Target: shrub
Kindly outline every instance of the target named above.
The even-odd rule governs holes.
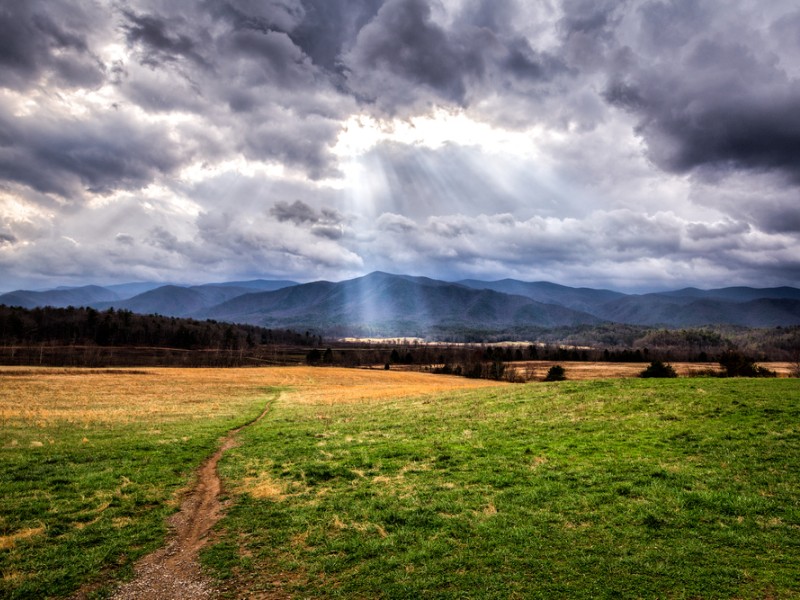
[[[639,377],[644,378],[676,378],[678,375],[672,366],[657,360],[651,362],[649,366],[640,373]]]
[[[734,350],[723,352],[718,361],[724,370],[723,376],[728,377],[776,377],[776,372],[770,370],[755,364],[753,359],[752,359]]]
[[[566,379],[565,372],[564,368],[559,365],[553,365],[548,371],[545,377],[544,381],[561,381]]]

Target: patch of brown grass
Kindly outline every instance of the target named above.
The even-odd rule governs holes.
[[[521,374],[531,374],[534,380],[543,380],[551,366],[560,365],[565,369],[565,375],[568,380],[586,380],[610,378],[628,378],[637,377],[650,363],[591,362],[577,361],[527,361],[520,363],[513,363],[512,368]],[[681,377],[710,371],[720,372],[718,363],[670,363]]]
[[[17,541],[28,539],[38,535],[43,534],[45,530],[44,526],[24,529],[13,534],[0,536],[0,550],[5,550],[13,548]]]
[[[636,378],[650,363],[594,362],[572,361],[526,361],[512,363],[507,367],[522,375],[532,376],[534,380],[543,380],[551,366],[560,365],[565,369],[566,379],[571,380],[586,380],[610,378]],[[719,374],[723,371],[718,362],[669,362],[680,377],[693,377],[711,374]],[[787,377],[791,376],[793,364],[788,362],[765,362],[759,364],[777,373],[779,377]]]
[[[306,368],[298,367],[293,382],[289,383],[297,392],[291,400],[300,404],[327,405],[368,402],[407,397],[426,396],[451,391],[497,386],[498,382],[432,375],[427,373],[335,368]]]
[[[133,371],[85,369],[0,369],[6,375],[0,388],[0,423],[44,428],[63,422],[87,426],[141,422],[161,422],[216,417],[234,413],[239,406],[230,400],[261,396],[268,387],[292,388],[293,392],[284,398],[293,402],[320,406],[435,394],[446,391],[491,386],[497,383],[418,373],[402,373],[336,368],[277,367],[237,369],[197,369],[157,368]]]

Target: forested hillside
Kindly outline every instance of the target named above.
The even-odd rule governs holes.
[[[132,313],[126,310],[99,311],[91,308],[27,308],[0,306],[0,358],[5,364],[98,365],[176,364],[191,366],[248,364],[254,362],[298,362],[304,355],[298,348],[311,347],[322,343],[319,336],[282,329],[269,329],[255,326]]]

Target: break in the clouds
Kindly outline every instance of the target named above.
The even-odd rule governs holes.
[[[546,279],[566,284],[642,289],[696,285],[796,285],[800,277],[800,11],[795,2],[665,0],[524,2],[517,0],[91,0],[0,0],[0,288],[155,279],[182,282],[261,277],[341,279],[377,269],[455,279],[460,277]]]

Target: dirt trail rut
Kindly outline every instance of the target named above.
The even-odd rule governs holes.
[[[212,598],[216,594],[213,585],[201,572],[198,561],[198,552],[205,544],[207,534],[222,515],[222,507],[219,499],[221,483],[217,470],[218,462],[225,452],[237,444],[236,435],[242,430],[262,420],[269,410],[269,403],[258,418],[251,422],[228,432],[218,450],[198,468],[196,485],[184,498],[180,511],[169,520],[171,536],[167,545],[137,562],[135,578],[119,588],[113,596],[113,600],[175,600],[193,598]]]

